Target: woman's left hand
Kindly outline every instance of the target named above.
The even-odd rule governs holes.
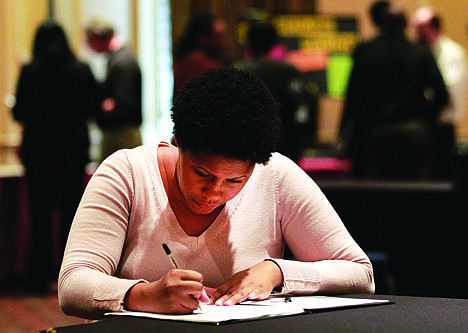
[[[218,305],[234,305],[248,299],[253,300],[258,300],[267,298],[275,287],[282,285],[283,281],[283,278],[281,270],[273,261],[265,260],[243,271],[236,273],[227,281],[222,285],[217,288],[214,294],[215,304]]]

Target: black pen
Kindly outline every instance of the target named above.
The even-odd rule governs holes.
[[[176,262],[171,252],[166,243],[163,243],[162,245],[164,250],[166,254],[169,258],[171,262],[174,267],[174,268],[179,269],[179,267]]]
[[[169,248],[166,243],[162,243],[163,248],[166,254],[170,260],[174,268],[179,269],[179,267],[174,258]],[[201,313],[202,310],[201,303],[199,300],[199,304],[198,309]]]

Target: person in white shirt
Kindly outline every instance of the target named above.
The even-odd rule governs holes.
[[[190,313],[199,306],[199,301],[231,306],[247,299],[264,299],[274,290],[295,294],[336,293],[374,293],[373,268],[368,258],[352,238],[337,214],[313,180],[291,160],[274,151],[280,128],[277,105],[271,94],[260,80],[247,72],[231,69],[212,69],[186,83],[174,101],[172,116],[177,147],[165,142],[116,152],[102,163],[88,184],[72,225],[61,269],[58,288],[60,305],[66,314],[92,319],[101,318],[104,312],[130,310],[163,313]],[[165,242],[178,264],[179,269],[174,269],[163,248]],[[297,260],[284,260],[283,256],[287,244]]]
[[[437,62],[438,66],[448,90],[450,98],[449,102],[440,115],[439,121],[441,133],[445,140],[451,140],[445,142],[453,151],[455,144],[457,127],[466,112],[466,100],[468,72],[467,57],[466,52],[462,45],[447,36],[443,30],[441,17],[432,7],[421,7],[415,13],[413,17],[413,23],[415,30],[415,36],[416,40],[430,47]]]

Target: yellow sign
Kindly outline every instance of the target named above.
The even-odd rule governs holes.
[[[328,16],[297,15],[284,15],[274,18],[274,24],[276,27],[279,34],[286,37],[311,37],[313,34],[327,32],[331,32],[336,30],[336,23],[334,17]]]
[[[282,15],[274,18],[273,23],[277,30],[282,42],[286,45],[289,51],[288,60],[304,73],[311,73],[322,91],[333,97],[342,97],[346,89],[347,81],[352,65],[351,54],[359,40],[357,28],[357,20],[352,17],[339,17],[324,15]]]
[[[273,22],[281,38],[290,38],[297,39],[297,45],[299,50],[317,50],[326,51],[330,53],[351,53],[358,41],[357,22],[355,18],[342,18],[333,16],[319,15],[282,15],[274,18]]]

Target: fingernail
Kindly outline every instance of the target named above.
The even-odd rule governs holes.
[[[205,303],[210,302],[210,299],[205,290],[203,288],[199,301],[200,299],[200,301]]]
[[[230,299],[229,299],[223,304],[229,306],[233,305],[233,301]]]

